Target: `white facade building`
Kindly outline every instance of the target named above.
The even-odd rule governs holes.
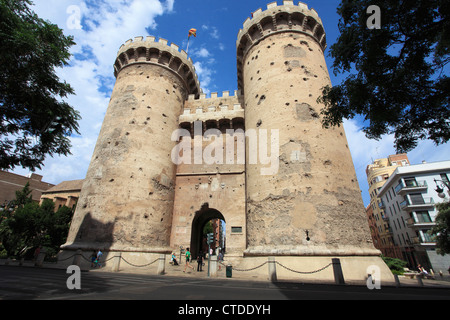
[[[434,239],[426,232],[434,226],[437,212],[434,204],[445,201],[449,201],[449,190],[444,186],[445,199],[439,197],[436,188],[443,185],[442,181],[449,182],[450,176],[450,161],[431,162],[397,168],[379,191],[378,195],[385,212],[383,219],[388,222],[395,244],[401,248],[404,260],[409,262],[409,267],[416,268],[419,263],[428,270],[432,268],[435,273],[441,271],[446,273],[450,265],[450,255],[441,256],[437,254]]]

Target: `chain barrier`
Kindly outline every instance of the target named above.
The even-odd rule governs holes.
[[[305,272],[299,271],[294,270],[283,265],[280,262],[276,261],[276,265],[277,264],[286,269],[292,272],[302,274],[310,274],[317,273],[324,270],[332,265],[332,263],[329,264],[325,266],[324,267],[314,271]]]
[[[120,257],[123,261],[130,265],[134,267],[145,267],[150,265],[154,263],[159,260],[159,258],[147,264],[143,265],[136,265],[129,262],[124,258],[122,257]],[[80,254],[77,253],[74,254],[66,258],[57,261],[60,262],[65,261],[71,259],[76,256]],[[79,255],[86,261],[88,262],[92,262],[90,258],[87,258],[82,254]],[[100,262],[105,263],[112,260],[113,259],[117,257],[115,256],[110,257],[110,258]]]
[[[332,262],[327,265],[317,270],[307,272],[299,271],[290,268],[285,266],[279,262],[275,261],[276,264],[284,268],[289,271],[296,273],[303,274],[312,274],[320,272],[326,269],[332,265]],[[252,268],[244,269],[237,268],[232,266],[232,270],[234,271],[245,272],[252,271],[262,267],[268,263],[270,261],[266,261],[260,265],[257,266]],[[140,268],[141,267],[146,267],[151,265],[158,261],[161,258],[157,258],[153,261],[147,264],[143,265],[139,265],[133,264],[128,261],[125,258],[121,257],[119,258],[122,260],[126,263],[131,266]],[[59,260],[59,262],[64,261],[71,259],[75,256],[79,254],[77,253],[64,259]],[[91,262],[91,260],[87,258],[82,254],[81,253],[81,257],[88,262]],[[112,257],[102,262],[105,263],[115,258],[115,256],[112,256]],[[220,261],[218,261],[218,263],[226,267],[229,266],[224,263]]]
[[[263,266],[269,262],[267,261],[265,262],[260,265],[253,268],[245,269],[241,269],[233,267],[232,268],[233,271],[240,271],[244,272],[251,271],[255,270]],[[227,265],[223,264],[225,263],[220,262],[218,263],[226,267]]]
[[[304,274],[310,274],[317,273],[326,269],[332,265],[332,263],[330,263],[327,265],[317,270],[313,271],[306,272],[298,271],[292,269],[281,264],[280,262],[276,261],[275,262],[275,263],[288,270],[295,273]],[[243,271],[241,272],[251,271],[255,270],[265,265],[266,264],[270,262],[268,261],[267,261],[262,264],[253,268],[245,269],[241,269],[233,267],[232,268],[233,271]],[[226,266],[228,266],[221,262],[218,263],[226,267]]]
[[[160,259],[159,257],[152,262],[149,263],[144,265],[136,265],[129,262],[125,259],[122,256],[121,259],[128,264],[134,267],[146,267],[154,263]]]
[[[58,263],[59,262],[65,261],[71,259],[78,254],[73,254],[73,255],[68,257],[64,259],[58,259]]]

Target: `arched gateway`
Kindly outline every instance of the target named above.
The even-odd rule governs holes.
[[[215,209],[209,207],[209,206],[206,202],[197,213],[196,211],[194,218],[192,222],[191,237],[190,247],[192,256],[195,258],[202,247],[203,239],[203,230],[207,222],[214,219],[220,219],[225,221],[225,219],[221,212]]]

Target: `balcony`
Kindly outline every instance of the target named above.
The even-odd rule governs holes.
[[[403,210],[407,211],[423,209],[429,208],[433,208],[434,206],[434,202],[433,198],[427,197],[429,198],[423,198],[419,199],[409,200],[408,199],[400,203],[400,208]]]
[[[430,228],[436,225],[435,222],[429,221],[417,221],[413,218],[408,218],[406,221],[407,226],[411,228],[417,228],[415,229],[426,228]]]
[[[430,236],[426,236],[424,237],[420,236],[418,237],[413,237],[412,239],[412,243],[417,246],[435,246],[436,244],[436,243]]]
[[[400,182],[395,188],[395,193],[399,195],[403,195],[409,192],[417,192],[426,191],[428,187],[426,181],[407,180],[405,181],[400,181]]]

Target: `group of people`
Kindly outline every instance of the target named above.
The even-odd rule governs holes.
[[[100,260],[103,254],[100,249],[98,250],[93,252],[90,258],[91,260],[91,267],[93,268],[97,267],[101,267]]]
[[[186,263],[183,272],[186,272],[186,270],[188,267],[194,270],[194,267],[190,265],[191,257],[191,253],[189,248],[187,248],[186,251],[185,255],[186,259]],[[200,251],[197,256],[197,272],[202,271],[202,266],[204,265],[203,261],[204,257],[203,252]]]
[[[191,255],[190,248],[186,248],[185,255],[186,262],[185,265],[183,272],[186,272],[186,269],[189,268],[193,270],[194,270],[194,267],[190,264],[191,260]],[[204,255],[202,251],[200,251],[197,256],[197,272],[199,272],[203,271],[202,268],[204,265]],[[171,263],[173,263],[173,265],[179,265],[174,252],[173,251],[171,259]],[[218,261],[222,261],[223,259],[223,255],[220,251],[218,257]],[[220,264],[219,266],[219,271],[220,269]]]

